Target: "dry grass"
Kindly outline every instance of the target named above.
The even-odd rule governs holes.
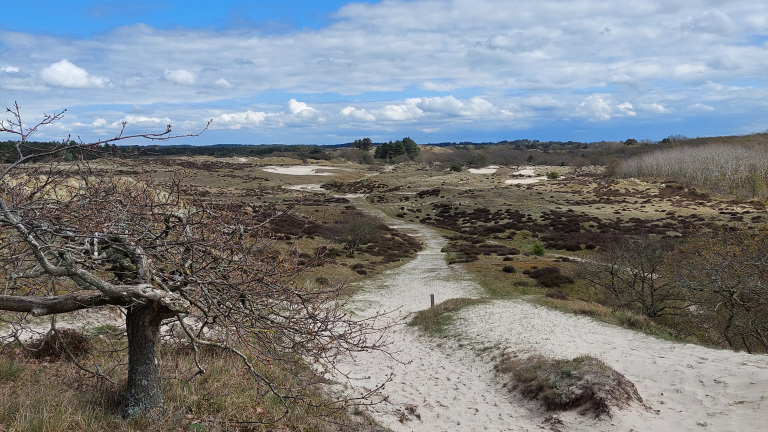
[[[632,403],[643,403],[642,399],[633,383],[600,360],[590,356],[582,356],[569,360],[551,359],[540,356],[534,356],[521,359],[510,355],[503,355],[494,367],[497,374],[503,377],[506,386],[528,398],[538,400],[549,410],[565,410],[579,408],[581,414],[593,414],[597,417],[604,415],[610,416],[613,410],[626,407]]]
[[[204,349],[201,360],[206,365],[206,373],[189,380],[190,372],[195,369],[191,351],[181,346],[165,345],[162,350],[161,369],[165,399],[165,414],[159,419],[141,418],[124,422],[118,417],[118,409],[124,384],[125,367],[119,367],[111,374],[116,383],[98,379],[82,372],[66,361],[42,361],[31,359],[18,348],[5,346],[0,354],[0,430],[17,431],[133,431],[137,430],[198,431],[305,431],[328,432],[378,429],[364,416],[350,416],[342,406],[330,403],[321,388],[307,388],[299,394],[307,403],[287,400],[288,414],[282,402],[255,382],[239,364],[240,360],[221,352]],[[304,383],[297,382],[276,365],[261,364],[258,371],[274,380],[278,387],[304,388]],[[86,364],[101,362],[102,357],[97,351],[81,359]],[[97,337],[93,343],[100,343]]]

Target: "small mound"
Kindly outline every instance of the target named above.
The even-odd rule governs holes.
[[[633,402],[643,403],[643,401],[634,384],[600,360],[590,356],[582,356],[569,360],[559,360],[536,356],[520,359],[505,354],[494,367],[497,374],[508,376],[509,381],[504,384],[512,389],[519,391],[523,396],[541,401],[548,410],[566,410],[576,408],[581,408],[580,414],[585,415],[592,412],[597,417],[604,415],[611,416],[611,410],[624,408]]]

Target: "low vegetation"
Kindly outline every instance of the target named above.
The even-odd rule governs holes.
[[[597,417],[605,415],[610,416],[614,410],[624,408],[633,403],[644,403],[633,383],[600,360],[590,356],[581,356],[570,360],[554,359],[538,356],[523,358],[505,354],[494,365],[495,372],[505,380],[505,386],[520,393],[525,397],[539,401],[549,410],[566,410],[579,408],[581,414],[591,414]]]
[[[503,297],[517,297],[663,337],[752,352],[768,352],[768,322],[766,202],[765,135],[718,140],[692,140],[677,135],[657,144],[629,139],[622,143],[543,142],[524,140],[496,143],[418,146],[409,139],[379,144],[360,139],[349,147],[336,149],[313,146],[129,147],[105,146],[95,155],[71,147],[59,158],[66,163],[92,159],[89,172],[98,178],[152,178],[157,190],[170,188],[179,202],[190,197],[209,199],[211,215],[227,202],[231,215],[248,218],[250,232],[238,238],[236,230],[225,229],[226,240],[255,237],[263,241],[256,262],[276,263],[273,281],[282,278],[286,267],[301,296],[305,290],[332,293],[343,303],[342,282],[370,276],[412,257],[420,248],[418,241],[356,210],[350,201],[332,194],[367,194],[369,203],[398,218],[442,230],[450,240],[444,249],[451,264],[460,265],[475,275],[490,299],[452,299],[415,314],[409,323],[439,337],[448,335],[453,313],[465,307]],[[231,353],[211,346],[164,341],[158,345],[166,410],[150,424],[152,428],[172,430],[377,430],[367,419],[350,414],[321,391],[325,382],[297,356],[281,353],[280,358],[247,357],[264,379],[257,386]],[[31,344],[32,351],[7,343],[0,354],[0,430],[136,430],[150,427],[146,417],[123,421],[115,418],[125,386],[125,340],[114,331],[84,335],[63,329]],[[496,370],[511,381],[508,385],[554,409],[575,407],[599,415],[626,404],[642,402],[632,384],[596,359],[584,357],[571,360],[521,359],[509,356],[500,361]],[[261,169],[265,164],[336,164],[333,180],[270,173]],[[544,182],[513,186],[503,183],[522,167],[531,165]],[[87,368],[109,362],[113,368],[100,368],[94,376],[66,362],[70,359]],[[98,273],[134,276],[135,271],[112,265]],[[15,160],[14,141],[0,145],[6,163]],[[24,289],[10,274],[20,261],[8,258],[4,278]],[[499,174],[477,174],[465,168],[477,168],[499,164]],[[158,272],[161,281],[182,274],[183,263],[173,272]],[[240,296],[224,301],[233,309],[249,303]],[[30,150],[46,152],[62,144],[29,145]],[[327,192],[290,188],[315,183]],[[267,388],[290,391],[283,401]],[[216,280],[225,280],[232,273],[224,267]],[[46,293],[50,286],[43,281],[35,289]],[[26,162],[19,169],[44,169]],[[258,333],[267,343],[274,340],[264,331]],[[60,181],[60,173],[51,173],[51,181]],[[56,232],[67,243],[71,234]],[[285,363],[296,369],[286,374]],[[83,230],[83,239],[95,236]]]
[[[306,431],[329,432],[381,431],[370,419],[359,415],[351,415],[345,407],[330,403],[326,394],[283,372],[275,365],[261,364],[257,372],[269,377],[275,385],[301,389],[306,403],[289,402],[287,415],[285,406],[264,387],[254,385],[247,372],[238,367],[239,360],[230,353],[211,347],[195,352],[191,345],[171,345],[163,345],[161,357],[174,360],[160,362],[166,408],[162,416],[151,418],[138,418],[125,421],[116,416],[124,385],[125,364],[105,373],[101,379],[80,370],[69,362],[66,356],[48,355],[36,360],[24,347],[5,345],[0,358],[0,427],[4,430],[53,432],[82,431],[188,430],[193,431]],[[81,335],[94,349],[77,357],[84,364],[101,363],[115,351],[125,349],[125,340],[109,334]],[[196,366],[196,362],[205,362],[207,372],[191,380],[185,378]]]
[[[460,310],[466,307],[484,303],[489,300],[486,299],[456,298],[444,301],[428,309],[417,312],[409,321],[409,325],[418,327],[429,334],[436,336],[445,336],[446,332],[453,320],[452,313]]]

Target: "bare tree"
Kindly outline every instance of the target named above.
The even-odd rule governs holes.
[[[740,229],[732,230],[725,229],[703,234],[687,243],[683,250],[686,260],[682,261],[677,274],[677,282],[688,290],[695,307],[691,314],[703,328],[711,328],[718,332],[732,349],[743,349],[749,352],[768,352],[768,231],[763,227],[755,230]]]
[[[610,296],[610,303],[625,308],[637,311],[651,318],[657,318],[684,308],[686,299],[675,285],[670,274],[666,272],[671,249],[662,239],[647,237],[616,237],[594,261],[586,261],[582,265],[578,276],[605,290]]]
[[[348,257],[353,257],[357,250],[363,246],[372,243],[381,235],[380,228],[381,223],[377,218],[358,211],[352,211],[344,214],[328,228],[328,236],[338,243],[343,245]]]
[[[380,316],[359,320],[347,316],[337,287],[298,286],[293,280],[300,270],[295,247],[276,251],[265,235],[265,221],[236,203],[184,195],[179,178],[161,184],[148,173],[131,179],[99,171],[99,167],[82,159],[63,164],[63,156],[70,152],[98,152],[103,146],[129,138],[160,140],[173,138],[170,124],[162,134],[124,135],[123,130],[114,138],[92,143],[74,143],[68,139],[47,149],[32,148],[28,139],[38,128],[61,119],[63,112],[46,116],[31,128],[23,124],[19,105],[14,105],[0,131],[16,135],[14,160],[0,170],[0,282],[4,287],[0,300],[0,309],[23,323],[27,317],[61,314],[104,305],[125,306],[128,347],[127,386],[119,413],[125,418],[162,412],[163,401],[157,357],[161,325],[173,322],[196,351],[199,345],[215,346],[238,357],[256,381],[284,402],[299,397],[291,388],[278,388],[257,371],[257,362],[274,363],[298,376],[305,373],[308,382],[315,382],[343,353],[382,348]],[[322,370],[307,369],[305,361],[318,366]],[[198,363],[198,373],[205,373],[204,365]]]

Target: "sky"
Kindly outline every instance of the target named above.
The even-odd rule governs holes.
[[[486,142],[520,139],[575,141],[659,140],[671,135],[712,136],[754,133],[768,130],[768,2],[749,0],[648,0],[624,2],[596,0],[389,0],[374,1],[112,0],[0,1],[0,104],[6,108],[18,102],[27,125],[39,121],[43,115],[67,110],[60,122],[38,129],[30,139],[59,140],[72,136],[88,142],[115,136],[126,121],[128,133],[162,132],[169,123],[177,134],[195,133],[213,119],[209,129],[198,138],[180,138],[174,144],[339,144],[368,136],[379,143],[409,136],[419,143]]]

